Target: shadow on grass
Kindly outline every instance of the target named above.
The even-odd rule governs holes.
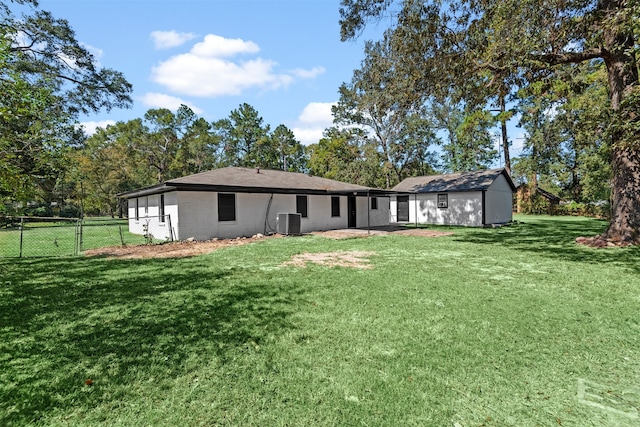
[[[185,375],[205,363],[224,364],[231,352],[250,351],[264,339],[292,328],[288,319],[301,297],[301,287],[285,283],[264,285],[255,276],[255,272],[211,266],[211,260],[156,260],[128,261],[68,258],[0,262],[2,273],[0,284],[0,425],[26,425],[36,423],[52,412],[81,412],[98,405],[111,405],[128,400],[127,395],[136,391],[131,385],[145,381],[165,382]],[[91,377],[93,386],[84,384]]]
[[[501,245],[514,250],[532,252],[552,258],[591,263],[617,263],[640,273],[640,248],[635,247],[625,248],[611,248],[597,249],[586,247],[575,242],[577,237],[598,235],[606,229],[608,223],[596,219],[576,217],[567,217],[521,216],[518,224],[498,229],[470,229],[460,233],[456,233],[456,240],[486,245]]]

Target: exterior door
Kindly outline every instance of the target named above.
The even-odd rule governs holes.
[[[398,195],[397,198],[397,222],[409,222],[409,195],[403,196]]]
[[[356,197],[354,196],[348,196],[348,228],[355,228],[356,226]]]

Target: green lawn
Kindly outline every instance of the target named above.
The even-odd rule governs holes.
[[[188,259],[116,260],[66,257],[54,259],[0,259],[0,425],[144,426],[640,426],[640,250],[633,248],[596,250],[575,245],[574,237],[599,233],[605,223],[581,218],[519,217],[525,224],[499,229],[453,229],[454,236],[434,238],[387,236],[334,240],[313,236],[269,239]],[[280,266],[294,255],[306,252],[371,251],[371,270],[309,265],[305,268]]]

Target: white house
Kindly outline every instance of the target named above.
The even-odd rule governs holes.
[[[120,198],[128,200],[129,231],[136,234],[150,234],[156,239],[184,240],[190,238],[205,240],[213,238],[230,238],[277,232],[278,213],[300,213],[300,233],[333,229],[377,227],[389,224],[390,192],[381,190],[298,173],[237,167],[227,167],[171,180],[156,185],[118,194]]]
[[[514,183],[504,168],[489,170],[407,178],[391,190],[398,193],[390,198],[391,222],[412,222],[420,224],[459,225],[468,226],[483,226],[508,223],[512,220],[512,210]]]

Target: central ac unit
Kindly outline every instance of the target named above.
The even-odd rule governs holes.
[[[277,213],[277,233],[285,235],[297,235],[301,234],[301,214],[297,213]]]

